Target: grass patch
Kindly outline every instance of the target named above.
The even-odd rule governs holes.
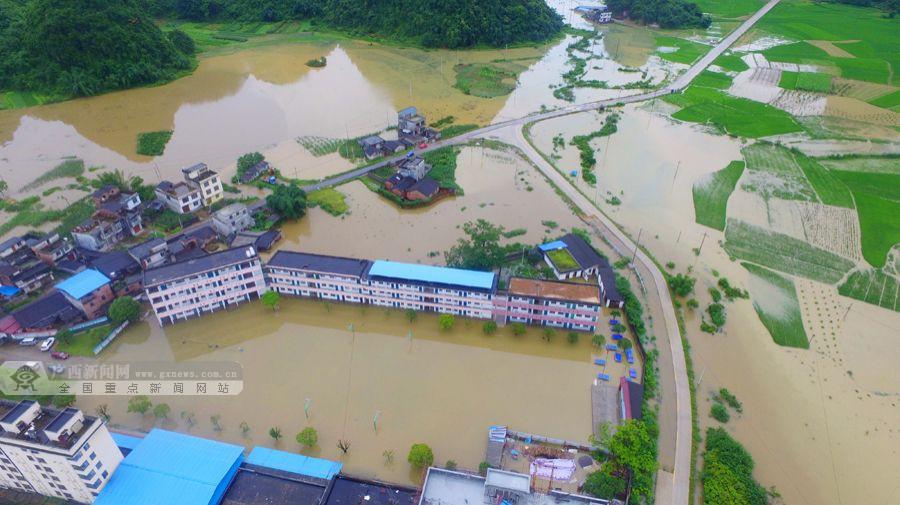
[[[527,229],[523,228],[517,228],[515,229],[509,230],[502,233],[502,236],[507,239],[509,239],[527,234]]]
[[[112,331],[111,325],[107,324],[92,328],[84,332],[73,335],[68,344],[58,340],[54,348],[55,351],[66,352],[74,356],[83,356],[94,357],[93,348]]]
[[[782,234],[774,232],[734,219],[728,219],[726,228],[724,248],[731,257],[751,262],[782,272],[800,276],[828,284],[834,284],[841,280],[854,266],[853,262],[834,253],[815,247],[804,241]]]
[[[441,130],[441,138],[446,139],[451,138],[476,129],[480,127],[475,124],[455,124],[446,127]]]
[[[718,0],[698,0],[695,2],[701,11],[714,17],[727,18],[737,18],[746,16],[753,13],[761,8],[764,2],[757,0],[730,0],[726,1]]]
[[[572,255],[567,249],[563,248],[564,249],[557,249],[546,252],[547,255],[556,268],[560,272],[578,269],[579,265]]]
[[[320,157],[337,152],[338,149],[345,140],[314,136],[304,136],[296,138],[296,141],[316,157]]]
[[[722,231],[725,227],[727,202],[745,168],[745,163],[741,161],[733,161],[723,169],[713,173],[698,181],[693,186],[693,200],[695,212],[695,219],[697,223]]]
[[[899,90],[892,93],[882,96],[870,101],[869,103],[876,106],[893,110],[897,109],[900,105],[900,90]]]
[[[516,86],[517,73],[489,63],[473,63],[469,64],[458,64],[453,67],[456,74],[456,80],[454,87],[466,94],[486,98],[492,98],[506,95],[512,92]]]
[[[740,55],[732,53],[733,54],[722,54],[713,61],[713,65],[716,65],[728,71],[741,72],[749,69],[749,66],[742,60]]]
[[[333,188],[325,188],[308,193],[307,197],[307,201],[310,207],[320,207],[333,216],[339,216],[348,212],[349,208],[346,202],[346,196],[342,193]]]
[[[29,191],[53,180],[64,178],[75,178],[83,174],[84,170],[84,161],[74,157],[66,159],[61,163],[52,169],[46,172],[24,186],[21,191]]]
[[[754,138],[800,131],[802,127],[787,113],[769,105],[747,99],[734,97],[715,89],[696,86],[689,86],[682,94],[667,95],[666,100],[683,108],[671,116],[676,119],[688,122],[708,124],[725,133],[738,136]]]
[[[661,58],[668,61],[690,65],[704,55],[710,50],[709,46],[681,38],[670,36],[656,36],[656,48],[674,48],[674,51],[662,50],[657,49],[656,54]]]
[[[878,173],[884,173],[900,175],[900,155],[873,156],[861,155],[852,155],[817,159],[819,163],[828,169],[855,172]]]
[[[90,217],[95,212],[94,204],[90,198],[83,198],[67,208],[65,214],[60,221],[60,223],[54,231],[58,233],[62,236],[67,235],[77,226]]]
[[[724,74],[707,70],[703,70],[694,80],[692,84],[697,86],[718,89],[728,89],[731,85],[733,80],[731,76]]]
[[[800,151],[792,150],[793,156],[809,182],[812,186],[822,203],[835,206],[847,208],[854,208],[854,202],[851,193],[845,184],[831,172],[815,160],[804,155]]]
[[[831,88],[832,77],[828,74],[813,72],[802,72],[782,71],[779,86],[784,89],[791,90],[797,90],[823,93],[827,93]]]
[[[832,172],[846,185],[853,194],[859,218],[863,258],[871,265],[877,268],[885,265],[887,254],[894,245],[900,242],[900,175],[895,174],[836,171]]]
[[[7,92],[0,91],[0,110],[7,109],[18,109],[36,106],[60,100],[63,97],[59,97],[32,92],[5,91]]]
[[[845,282],[838,287],[839,294],[858,300],[877,305],[887,309],[900,312],[900,306],[897,302],[900,297],[900,280],[886,273],[881,269],[865,269],[855,271],[850,274]]]
[[[775,343],[782,346],[807,349],[809,345],[808,337],[803,326],[802,317],[794,283],[791,279],[759,266],[747,263],[741,264],[751,275],[749,284],[754,308],[763,325],[767,328]]]
[[[137,154],[147,156],[159,156],[163,154],[166,146],[173,134],[173,130],[162,130],[164,131],[145,132],[137,134]]]
[[[457,166],[457,158],[460,150],[456,147],[450,146],[426,153],[423,157],[432,167],[428,174],[431,177],[436,180],[441,188],[445,188],[454,189],[458,195],[462,194],[463,190],[457,183],[455,177],[455,173]]]

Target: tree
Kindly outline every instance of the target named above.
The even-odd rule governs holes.
[[[595,347],[600,348],[602,348],[605,344],[605,338],[603,335],[597,334],[592,336],[592,343]]]
[[[60,409],[71,406],[73,404],[74,404],[76,399],[74,395],[68,394],[70,395],[54,395],[51,402],[54,407]]]
[[[444,254],[448,266],[460,268],[489,271],[503,263],[507,254],[507,250],[499,244],[504,228],[500,226],[496,226],[483,219],[479,219],[475,222],[468,222],[463,225],[463,230],[466,236],[458,240],[456,245]]]
[[[223,428],[220,422],[221,420],[221,415],[217,414],[210,416],[210,421],[213,426],[214,431],[219,432],[223,431]]]
[[[709,415],[714,419],[722,423],[727,423],[730,419],[730,415],[726,407],[722,403],[715,402],[711,407]]]
[[[166,419],[171,410],[169,406],[165,403],[161,403],[153,406],[153,412],[154,416],[158,419]]]
[[[126,191],[130,189],[130,187],[122,169],[116,169],[110,172],[104,172],[99,175],[96,181],[96,185],[99,187],[110,185],[118,187],[122,191]]]
[[[237,170],[238,176],[242,176],[247,170],[264,161],[265,161],[265,157],[259,152],[250,152],[252,153],[247,153],[239,157],[237,161]]]
[[[551,328],[547,327],[545,327],[542,332],[543,336],[542,337],[545,341],[550,342],[554,338],[555,334],[555,330]]]
[[[630,340],[622,338],[624,339],[620,340],[619,345],[622,349],[624,351],[626,351],[632,348],[633,346],[632,342]]]
[[[115,299],[109,308],[108,315],[114,324],[120,324],[126,321],[136,321],[140,316],[140,303],[130,296],[123,296]]]
[[[416,310],[412,309],[406,309],[405,312],[405,316],[407,320],[411,323],[416,321],[418,316],[418,312]]]
[[[180,416],[187,424],[189,429],[193,427],[196,423],[195,414],[189,411],[181,411]]]
[[[70,343],[73,336],[73,332],[68,328],[64,328],[57,331],[55,337],[57,340],[66,344]]]
[[[129,399],[127,409],[127,413],[138,413],[143,416],[152,408],[152,404],[148,396],[144,395],[139,395],[133,397]]]
[[[615,498],[621,495],[625,492],[627,483],[624,479],[612,473],[613,465],[607,462],[599,470],[589,474],[585,481],[583,490],[590,495],[600,498],[611,499]]]
[[[282,433],[279,427],[271,427],[268,433],[270,437],[277,443],[282,437]]]
[[[316,430],[312,427],[306,427],[300,432],[296,435],[296,442],[308,448],[312,448],[317,444],[318,440],[318,435]]]
[[[107,404],[99,404],[95,409],[95,413],[107,423],[109,423],[111,417],[109,413],[109,408]]]
[[[482,328],[484,335],[492,335],[496,332],[497,328],[497,324],[494,320],[490,320],[483,323]]]
[[[458,466],[459,465],[455,462],[456,461],[451,459],[446,462],[444,467],[445,469],[453,471],[457,470]]]
[[[417,443],[412,445],[408,455],[408,462],[416,469],[420,470],[431,466],[434,461],[434,455],[431,448],[427,445],[422,443]]]
[[[455,323],[455,317],[451,314],[441,314],[438,319],[439,329],[446,331],[452,329]]]
[[[269,290],[264,293],[261,298],[264,305],[272,309],[273,311],[279,309],[280,299],[280,294],[275,291]]]
[[[685,297],[693,293],[696,280],[695,278],[679,273],[678,275],[668,277],[669,285],[672,292],[681,297]]]
[[[573,345],[578,343],[580,337],[578,333],[574,331],[571,331],[567,333],[567,340],[570,344],[574,344]]]
[[[0,195],[5,196],[5,194],[8,190],[8,183],[4,180],[0,180]]]
[[[520,322],[515,322],[511,324],[511,329],[514,336],[523,336],[526,332],[526,328],[524,324]]]
[[[619,427],[609,442],[609,449],[619,463],[630,469],[633,475],[632,486],[633,492],[642,495],[647,495],[652,491],[653,479],[657,466],[656,455],[656,439],[650,433],[645,423],[638,420],[628,420]]]
[[[697,299],[693,298],[690,298],[686,303],[687,307],[692,310],[694,310],[698,308],[699,307],[699,303]]]
[[[720,328],[725,325],[726,319],[725,309],[722,304],[718,303],[712,303],[707,307],[707,311],[710,317],[712,323],[716,328]]]
[[[280,215],[282,219],[294,220],[302,218],[306,214],[307,204],[306,193],[298,186],[294,184],[279,184],[274,187],[273,193],[266,197],[266,204],[272,211]]]
[[[193,56],[197,50],[193,39],[184,32],[178,29],[173,29],[166,34],[167,38],[174,46],[178,50],[183,54],[187,56]]]
[[[242,421],[239,426],[239,428],[243,437],[246,438],[249,436],[250,428],[249,424],[245,421]]]

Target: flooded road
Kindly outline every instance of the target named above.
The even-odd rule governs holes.
[[[506,328],[489,337],[483,335],[480,322],[457,320],[457,327],[447,332],[439,331],[436,316],[423,314],[410,324],[402,311],[292,299],[283,301],[276,315],[259,302],[164,329],[144,323],[126,332],[102,358],[106,360],[238,361],[244,368],[244,388],[240,396],[198,399],[177,397],[162,398],[172,409],[171,419],[158,425],[187,432],[181,411],[193,412],[198,423],[190,433],[245,445],[273,446],[294,452],[301,450],[293,437],[306,426],[313,426],[319,433],[319,446],[303,453],[343,461],[348,473],[404,483],[414,481],[405,458],[411,443],[429,443],[440,466],[450,458],[464,468],[475,469],[484,458],[488,425],[507,424],[513,429],[584,442],[591,430],[590,387],[593,372],[589,338],[573,345],[560,338],[549,343],[542,340],[538,329],[517,338]],[[84,397],[77,404],[91,413],[99,402],[109,403],[113,426],[148,429],[151,421],[126,412],[127,398]],[[270,427],[279,427],[285,436],[276,446],[268,434]],[[337,447],[338,439],[350,441],[351,448],[344,458]],[[219,414],[223,431],[215,432],[209,418]],[[243,438],[239,426],[242,421],[250,426],[249,438]],[[387,465],[383,452],[393,451],[395,462]],[[304,405],[310,399],[310,419],[305,418]],[[378,412],[377,431],[372,424]]]

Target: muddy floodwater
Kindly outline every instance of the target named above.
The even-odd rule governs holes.
[[[743,412],[723,426],[750,450],[756,462],[755,477],[767,487],[774,485],[788,504],[895,503],[897,499],[897,473],[900,463],[900,373],[895,365],[900,356],[900,318],[897,313],[839,296],[834,287],[795,277],[804,328],[811,342],[809,351],[776,346],[754,310],[752,298],[726,303],[727,323],[723,332],[711,336],[699,331],[699,313],[685,311],[685,320],[697,381],[698,418],[702,429],[718,424],[708,416],[713,393],[726,386],[743,404]],[[616,135],[593,142],[596,153],[598,189],[590,188],[577,176],[573,181],[633,237],[638,237],[660,263],[674,262],[678,273],[690,267],[697,278],[696,296],[702,308],[711,302],[707,292],[722,276],[743,288],[753,288],[747,271],[722,250],[723,233],[695,224],[691,186],[705,176],[741,158],[741,141],[707,133],[699,126],[674,122],[663,117],[661,104],[624,107]],[[536,124],[531,130],[537,146],[547,154],[559,156],[555,163],[565,172],[579,167],[577,151],[567,145],[554,153],[552,137],[561,132],[568,143],[571,136],[596,130],[603,120],[594,112]],[[737,193],[729,200],[727,216],[753,222],[760,210]],[[606,203],[613,195],[622,200],[619,206]],[[691,251],[703,244],[699,257]]]
[[[592,377],[591,346],[588,337],[573,345],[560,337],[548,343],[533,329],[520,338],[501,328],[493,337],[483,336],[480,322],[458,320],[456,328],[446,332],[439,331],[436,316],[423,314],[410,324],[402,311],[293,299],[283,301],[277,314],[256,303],[163,329],[145,322],[125,333],[102,359],[107,360],[162,360],[235,361],[243,365],[244,387],[239,396],[214,398],[165,397],[157,400],[171,405],[171,420],[159,423],[162,427],[188,431],[180,412],[193,412],[198,423],[189,432],[238,444],[272,446],[294,452],[301,450],[294,438],[305,426],[313,426],[319,433],[319,446],[303,453],[343,461],[349,473],[400,482],[415,482],[405,458],[411,444],[421,442],[431,445],[438,465],[452,458],[463,468],[475,469],[484,458],[488,426],[503,423],[514,429],[585,442],[591,430],[590,387]],[[132,429],[148,429],[151,421],[126,412],[127,398],[83,398],[77,403],[91,413],[99,402],[110,404],[112,424]],[[285,437],[276,445],[268,434],[270,427],[279,427]],[[350,441],[350,449],[345,457],[337,447],[338,440]],[[219,414],[223,430],[216,433],[209,418]],[[244,438],[239,428],[242,421],[250,426],[249,438]],[[394,464],[386,464],[384,451],[393,451]],[[308,398],[310,402],[309,420],[303,410]],[[372,424],[377,412],[377,431]]]

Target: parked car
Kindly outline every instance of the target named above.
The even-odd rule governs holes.
[[[33,346],[37,344],[37,340],[34,338],[23,338],[19,343],[19,345],[24,346]]]
[[[43,341],[39,349],[43,352],[49,351],[53,346],[55,343],[55,338],[51,337]]]
[[[49,371],[55,374],[61,374],[65,371],[65,367],[63,365],[59,364],[51,364],[47,366],[47,367]]]
[[[60,351],[56,351],[51,353],[51,357],[54,359],[61,360],[65,360],[69,358],[70,357],[69,353],[64,352]]]
[[[427,147],[427,143],[425,142],[421,142],[418,147],[423,149]]]

